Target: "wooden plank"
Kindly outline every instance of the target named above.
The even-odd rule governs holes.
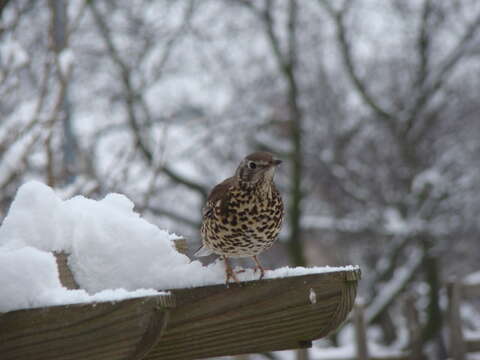
[[[465,340],[466,348],[467,352],[480,352],[480,338],[468,338]]]
[[[185,255],[188,255],[188,248],[189,250],[188,244],[185,238],[179,238],[171,241],[173,242],[175,248],[177,251],[178,252]]]
[[[447,284],[448,306],[448,322],[450,327],[449,334],[450,357],[454,360],[465,360],[465,352],[466,352],[462,329],[462,325],[460,313],[461,285],[459,281],[454,281]]]
[[[480,284],[476,284],[464,283],[463,282],[461,292],[463,298],[468,299],[479,298],[480,296]]]
[[[162,295],[126,300],[114,303],[108,302],[92,304],[82,304],[15,311],[3,314],[0,318],[0,352],[2,360],[74,360],[87,359],[92,360],[137,359],[139,355],[145,355],[148,351],[147,347],[154,345],[158,342],[156,338],[151,339],[151,335],[147,330],[153,326],[156,332],[161,332],[164,328],[164,324],[167,308],[171,306],[171,295]]]
[[[362,303],[359,302],[354,305],[353,316],[353,324],[355,329],[355,333],[356,353],[358,360],[369,360],[369,355],[367,339],[367,329],[365,324],[364,315],[364,309]]]
[[[193,359],[247,353],[300,348],[311,345],[310,341],[327,335],[338,327],[345,319],[352,307],[356,293],[356,287],[360,274],[357,270],[256,281],[247,282],[240,284],[231,284],[228,288],[224,285],[218,285],[189,289],[171,290],[175,297],[177,307],[171,311],[169,324],[164,335],[159,343],[146,358],[146,360]],[[316,294],[312,302],[311,290]]]
[[[79,287],[75,280],[75,279],[68,265],[68,260],[69,254],[62,252],[54,252],[53,255],[55,256],[59,273],[59,278],[62,285],[68,289],[79,289]]]
[[[409,344],[408,348],[410,353],[408,359],[411,360],[423,360],[424,358],[422,346],[422,328],[420,324],[418,312],[415,305],[416,299],[413,295],[408,295],[405,301],[405,313],[406,317],[409,336]]]
[[[82,304],[15,311],[0,315],[0,348],[1,360],[57,360],[172,359],[194,359],[214,356],[310,347],[311,340],[319,338],[334,330],[343,322],[353,305],[360,272],[357,270],[246,282],[241,284],[221,285],[187,289],[172,290],[173,295],[133,299],[112,303]],[[164,327],[170,311],[169,326]],[[172,309],[174,297],[178,307]]]
[[[153,347],[157,345],[166,328],[168,322],[169,316],[169,311],[165,311],[165,308],[157,305],[153,310],[153,312],[149,324],[141,340],[138,342],[134,351],[129,357],[130,360],[141,360],[151,351]]]

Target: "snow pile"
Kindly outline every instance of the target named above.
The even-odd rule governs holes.
[[[0,312],[23,308],[80,302],[116,300],[128,297],[154,295],[159,293],[152,289],[170,289],[223,283],[225,279],[224,264],[220,260],[205,267],[198,261],[192,261],[186,256],[177,252],[172,242],[177,236],[160,229],[143,219],[133,210],[134,204],[125,196],[118,194],[110,194],[98,201],[79,196],[64,201],[59,198],[51,188],[38,182],[30,182],[20,188],[0,229]],[[53,251],[69,253],[69,266],[73,273],[76,281],[83,290],[67,290],[61,285]],[[349,269],[354,267],[338,268],[285,268],[266,272],[266,278],[274,278]],[[251,268],[237,276],[244,281],[258,278]]]
[[[62,286],[59,280],[57,266],[54,257],[49,253],[30,247],[24,247],[19,249],[9,250],[0,247],[0,287],[2,291],[0,297],[0,312],[5,312],[17,309],[30,308],[53,305],[89,302],[112,301],[134,297],[158,295],[156,290],[141,289],[129,292],[123,289],[105,290],[90,296],[85,290],[68,290]]]

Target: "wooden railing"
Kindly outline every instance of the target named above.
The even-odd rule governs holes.
[[[104,303],[67,305],[21,310],[0,314],[0,360],[141,360],[199,359],[209,357],[310,347],[313,340],[326,336],[337,328],[346,318],[353,306],[360,273],[358,269],[245,282],[238,284],[205,286],[185,289],[171,289],[169,294]],[[69,270],[64,255],[58,254],[57,259],[61,273]],[[77,287],[68,274],[62,274],[61,279],[72,287]]]
[[[462,299],[468,300],[469,299],[480,299],[480,283],[471,283],[459,280],[455,280],[447,283],[448,305],[449,342],[450,356],[453,360],[466,360],[466,353],[480,351],[480,337],[472,338],[466,337],[463,330],[463,323],[460,310]]]

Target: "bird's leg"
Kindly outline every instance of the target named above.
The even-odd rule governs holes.
[[[264,276],[265,271],[264,269],[260,263],[256,255],[252,257],[256,264],[254,271],[255,273],[258,270],[260,270],[260,281]]]
[[[232,278],[238,285],[240,282],[235,273],[232,269],[229,262],[227,257],[225,256],[223,256],[224,262],[225,262],[226,280],[226,284],[228,287],[229,279]]]

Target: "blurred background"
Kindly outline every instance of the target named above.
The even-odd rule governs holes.
[[[285,265],[361,265],[363,277],[358,293],[363,305],[368,342],[397,351],[411,350],[404,304],[411,302],[418,316],[419,347],[429,359],[444,359],[449,350],[446,282],[480,271],[480,2],[476,0],[341,1],[157,0],[112,1],[54,0],[45,1],[1,0],[0,5],[0,223],[20,185],[33,178],[44,182],[68,197],[78,194],[101,199],[107,192],[122,192],[135,202],[137,211],[156,225],[185,236],[191,251],[198,249],[201,208],[211,187],[231,174],[245,154],[259,150],[271,151],[284,161],[276,179],[288,206],[288,217],[277,245],[261,257],[269,268]],[[336,335],[315,345],[315,351],[256,355],[251,359],[324,358],[319,348],[340,348],[351,343],[352,330],[347,324]],[[463,326],[474,333],[480,326],[479,306],[473,302],[462,304]]]

